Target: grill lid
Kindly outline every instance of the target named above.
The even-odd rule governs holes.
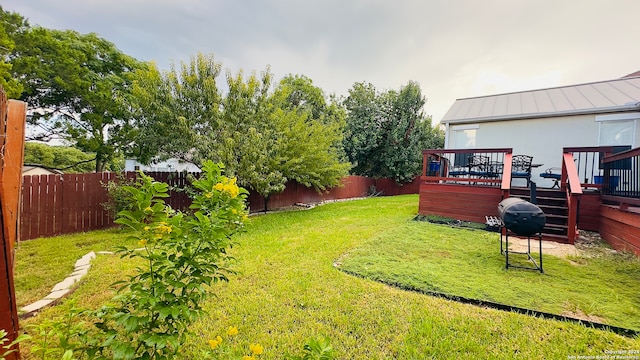
[[[546,219],[543,211],[537,206],[519,198],[512,197],[505,199],[498,204],[498,213],[506,228],[518,235],[523,236],[529,236],[541,232],[546,222]]]

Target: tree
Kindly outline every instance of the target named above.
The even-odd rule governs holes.
[[[420,171],[422,162],[421,149],[440,145],[441,132],[431,126],[431,118],[425,115],[422,109],[426,101],[417,83],[410,82],[398,91],[388,91],[384,93],[377,93],[373,85],[369,84],[357,83],[349,91],[349,95],[344,102],[348,111],[344,145],[349,160],[354,164],[353,173],[359,175],[391,178],[400,183],[411,182]]]
[[[288,180],[293,180],[321,191],[338,183],[349,167],[339,156],[344,122],[344,110],[334,102],[328,105],[322,91],[312,85],[310,78],[289,76],[282,80],[276,88],[272,89],[272,75],[268,69],[260,74],[253,73],[246,77],[241,70],[235,75],[227,70],[226,77],[228,92],[222,96],[216,82],[221,66],[212,55],[197,54],[187,63],[182,63],[178,72],[175,68],[163,73],[153,67],[138,71],[134,85],[134,94],[138,100],[136,114],[138,133],[135,147],[150,160],[153,156],[167,157],[172,156],[199,163],[206,159],[225,164],[227,173],[238,178],[238,183],[261,194],[267,203],[271,194],[283,191]]]
[[[272,97],[275,107],[283,111],[273,114],[273,121],[277,126],[280,136],[284,139],[280,151],[282,172],[288,179],[292,179],[308,187],[313,187],[319,191],[338,185],[343,176],[347,174],[351,164],[344,160],[342,145],[343,133],[345,125],[345,109],[333,99],[328,103],[323,92],[320,88],[313,86],[311,79],[303,76],[293,76],[289,75],[281,80]]]
[[[170,70],[162,72],[152,63],[148,67],[136,70],[133,83],[134,112],[136,135],[127,152],[143,163],[148,163],[156,157],[162,159],[177,158],[194,163],[200,163],[205,155],[220,148],[211,145],[217,144],[222,140],[221,109],[222,95],[217,86],[217,79],[221,70],[221,64],[215,61],[214,55],[198,54],[192,57],[188,63],[182,62],[178,68],[172,66]],[[210,158],[220,158],[217,154]]]
[[[381,129],[384,116],[375,88],[372,84],[356,83],[349,91],[349,96],[345,99],[344,104],[347,110],[346,125],[344,140],[344,148],[347,156],[352,165],[352,173],[358,175],[376,177],[380,177],[382,172],[379,167],[380,147],[381,138],[383,134]]]
[[[23,89],[20,99],[26,101],[31,109],[30,124],[35,125],[41,130],[35,139],[48,140],[56,137],[64,139],[82,151],[95,154],[95,171],[103,171],[108,163],[114,159],[122,148],[131,141],[132,128],[129,123],[130,74],[143,64],[121,52],[111,43],[95,34],[84,35],[68,30],[51,30],[39,27],[23,27],[13,33],[15,47],[9,56],[13,78],[20,79]]]
[[[13,77],[12,72],[12,64],[10,63],[9,56],[15,47],[14,37],[18,33],[29,27],[28,23],[23,17],[16,13],[5,12],[0,5],[0,84],[4,89],[8,98],[18,98],[22,92],[23,88],[19,80]]]
[[[24,164],[36,164],[55,169],[61,170],[67,173],[81,173],[92,172],[95,168],[95,156],[92,154],[87,154],[73,147],[61,146],[51,146],[46,144],[34,142],[25,142]]]

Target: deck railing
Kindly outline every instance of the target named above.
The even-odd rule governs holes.
[[[574,154],[565,151],[563,155],[561,180],[562,184],[561,189],[566,191],[567,206],[568,210],[567,223],[567,241],[572,245],[578,235],[577,221],[580,198],[582,194],[582,187],[579,176],[579,172],[575,162]]]
[[[615,146],[603,146],[599,147],[566,147],[562,150],[564,154],[572,154],[579,182],[583,188],[589,188],[598,189],[602,188],[603,182],[603,168],[602,159],[606,156],[610,155],[614,152]],[[562,183],[566,184],[566,178],[563,178]]]
[[[485,186],[502,187],[505,169],[505,164],[511,165],[510,156],[512,152],[512,148],[495,148],[493,149],[431,149],[423,151],[423,165],[422,180],[429,182],[452,183],[465,183],[475,185]]]
[[[640,148],[633,149],[607,156],[602,159],[603,166],[602,189],[602,200],[618,204],[624,207],[629,205],[640,206]]]

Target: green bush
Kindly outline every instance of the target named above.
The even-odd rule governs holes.
[[[72,350],[75,355],[92,359],[172,359],[178,354],[189,333],[188,327],[204,313],[202,305],[209,295],[211,284],[220,281],[228,281],[228,275],[234,273],[230,266],[233,259],[226,253],[234,243],[232,235],[242,230],[247,214],[245,203],[247,191],[236,185],[236,179],[222,175],[222,165],[206,162],[203,167],[203,175],[191,185],[195,190],[190,214],[184,214],[172,209],[162,200],[168,196],[168,186],[141,173],[134,184],[118,187],[130,200],[130,206],[118,213],[117,223],[130,229],[129,238],[134,240],[139,248],[122,247],[118,250],[122,257],[141,259],[144,265],[137,268],[135,273],[125,280],[115,283],[119,293],[109,304],[95,311],[70,310],[68,320],[52,326],[50,337],[56,337],[62,351]],[[77,327],[81,321],[95,325],[72,333],[62,330]],[[44,355],[50,342],[45,342],[38,350]]]

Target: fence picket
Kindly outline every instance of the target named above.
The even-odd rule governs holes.
[[[108,200],[108,194],[103,185],[110,181],[118,181],[118,173],[91,173],[89,174],[77,174],[24,176],[22,186],[20,230],[21,240],[108,228],[114,225],[113,216],[101,205]],[[343,185],[320,193],[311,188],[307,188],[294,182],[289,182],[282,193],[272,195],[269,200],[269,209],[276,209],[290,206],[300,203],[313,203],[328,200],[335,200],[366,196],[370,188],[374,186],[385,195],[412,194],[418,193],[419,180],[403,186],[398,186],[392,181],[381,179],[372,179],[360,176],[350,176],[343,179]],[[182,188],[189,184],[189,177],[199,174],[150,172],[146,173],[157,181],[163,181],[173,187]],[[173,209],[187,211],[191,201],[186,193],[170,190],[170,197],[165,200]],[[264,198],[254,192],[250,192],[247,201],[251,211],[262,211],[264,207]],[[124,174],[124,179],[134,179],[136,172],[128,172]]]

